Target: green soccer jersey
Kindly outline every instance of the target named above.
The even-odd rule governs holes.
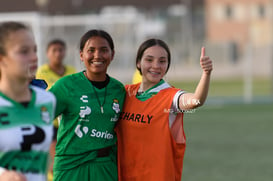
[[[53,126],[52,122],[54,117],[56,102],[54,95],[38,87],[30,86],[32,92],[32,96],[31,100],[27,106],[23,106],[23,105],[10,99],[0,92],[0,167],[10,170],[14,170],[23,173],[26,177],[28,181],[46,181],[47,167],[49,147],[53,136]]]
[[[116,144],[116,137],[114,129],[123,105],[125,94],[124,86],[117,80],[111,77],[109,82],[105,88],[99,89],[93,86],[91,82],[84,76],[83,72],[79,72],[71,75],[66,76],[58,80],[50,89],[55,95],[57,100],[56,116],[62,115],[57,136],[56,154],[54,160],[54,170],[64,170],[69,169],[96,158],[97,154],[96,150],[107,147],[112,146]]]

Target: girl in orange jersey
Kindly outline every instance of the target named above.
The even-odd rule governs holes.
[[[142,82],[137,84],[126,85],[126,97],[123,111],[116,129],[118,138],[118,157],[119,179],[121,181],[180,181],[182,176],[183,160],[186,144],[186,140],[183,128],[183,113],[194,109],[204,104],[208,93],[211,73],[212,69],[212,60],[206,55],[204,46],[201,50],[200,64],[203,72],[199,83],[194,93],[189,93],[173,87],[163,80],[164,75],[166,74],[169,68],[171,60],[170,51],[166,43],[158,39],[149,39],[141,44],[138,51],[136,59],[136,66],[142,76]]]

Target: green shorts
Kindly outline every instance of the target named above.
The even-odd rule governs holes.
[[[100,157],[93,160],[80,165],[80,166],[70,169],[66,170],[54,171],[53,176],[53,181],[117,181],[118,179],[117,165],[116,161],[111,158],[111,156],[106,156],[108,157]]]

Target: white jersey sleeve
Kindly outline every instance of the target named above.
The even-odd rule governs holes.
[[[173,100],[171,107],[172,108],[169,110],[173,110],[169,113],[169,126],[171,127],[173,123],[175,120],[177,113],[182,112],[179,107],[179,99],[181,95],[185,93],[185,91],[181,90],[177,92],[174,97]]]

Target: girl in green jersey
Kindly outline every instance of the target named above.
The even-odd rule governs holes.
[[[0,181],[46,181],[47,165],[49,148],[53,135],[53,126],[52,122],[54,115],[56,101],[53,94],[35,86],[30,85],[30,80],[34,77],[37,67],[37,62],[36,45],[33,34],[28,27],[23,24],[16,22],[4,22],[0,24]]]
[[[125,93],[125,89],[121,82],[111,77],[107,73],[107,68],[113,59],[115,54],[113,41],[111,37],[107,32],[100,30],[90,30],[82,36],[80,44],[80,58],[87,69],[81,72],[66,76],[58,80],[50,89],[55,95],[57,100],[56,116],[62,115],[57,135],[57,139],[56,152],[54,160],[53,173],[53,180],[56,181],[97,181],[113,181],[117,180],[116,147],[116,136],[114,129],[120,113],[122,109]]]

